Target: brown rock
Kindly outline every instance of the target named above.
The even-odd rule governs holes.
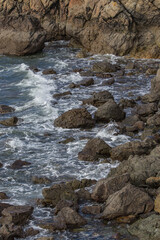
[[[76,140],[72,137],[71,137],[69,138],[68,138],[64,140],[59,142],[59,143],[66,144],[74,141]]]
[[[128,183],[125,187],[109,196],[109,198],[107,199],[105,208],[101,215],[101,218],[106,219],[112,219],[116,218],[120,216],[136,215],[149,212],[153,209],[153,202],[149,195],[142,191],[138,188]]]
[[[122,98],[121,100],[120,98],[119,105],[121,108],[131,108],[135,107],[136,103],[133,99],[126,99]]]
[[[160,213],[160,194],[158,194],[155,200],[154,205],[154,211]]]
[[[103,62],[97,62],[93,64],[92,70],[96,72],[115,72],[120,68],[116,65],[114,65],[106,61],[101,61]]]
[[[10,168],[15,169],[19,169],[23,167],[23,166],[27,166],[32,164],[26,161],[18,160],[16,160],[10,167]]]
[[[11,223],[9,224],[4,224],[0,229],[0,235],[2,238],[2,240],[4,239],[5,240],[14,240],[16,238],[23,238],[24,234],[23,236],[23,231],[21,226],[15,226],[15,225]]]
[[[37,238],[36,240],[54,240],[54,237],[39,237],[41,238]]]
[[[89,206],[85,206],[82,208],[82,212],[85,214],[89,214],[96,215],[101,213],[101,206],[97,205],[93,205]]]
[[[68,111],[64,113],[59,117],[56,119],[55,119],[54,123],[55,127],[70,128],[90,128],[94,126],[94,120],[93,120],[91,115],[87,110],[83,108],[78,108],[80,109],[73,109]]]
[[[74,202],[67,200],[60,200],[57,204],[55,208],[54,213],[56,214],[60,211],[65,207],[69,207],[75,210],[76,212],[78,209],[78,204],[75,204]]]
[[[106,158],[110,156],[110,153],[111,147],[102,140],[103,139],[98,138],[94,138],[94,139],[89,140],[86,145],[82,151],[78,153],[78,157],[80,160],[87,161],[96,161],[100,158]]]
[[[16,117],[11,117],[13,118],[9,118],[2,121],[0,121],[0,125],[1,124],[5,126],[16,126],[18,122],[18,118]]]
[[[137,114],[144,117],[155,113],[156,111],[157,113],[158,108],[156,103],[149,103],[147,104],[143,104],[138,106],[137,109]]]
[[[82,189],[80,189],[76,192],[77,194],[78,200],[91,200],[91,194],[87,189],[86,191],[83,187]]]
[[[34,236],[38,234],[39,234],[40,231],[38,229],[28,228],[25,232],[25,234],[24,232],[25,237]]]
[[[127,215],[129,216],[124,216],[116,218],[116,220],[118,223],[122,223],[129,224],[134,222],[136,218],[136,216],[134,215]]]
[[[0,114],[4,114],[14,112],[15,110],[15,109],[9,106],[5,105],[0,105]]]
[[[92,78],[88,78],[90,79],[85,79],[79,82],[78,85],[85,86],[85,87],[90,86],[94,84],[94,79]]]
[[[155,126],[160,126],[160,113],[158,112],[151,117],[147,119],[147,125],[152,126],[152,125]]]
[[[0,217],[1,215],[1,214],[4,209],[10,207],[11,206],[13,206],[7,203],[0,203]]]
[[[54,94],[53,97],[58,99],[65,96],[72,95],[72,93],[70,91],[66,91],[66,92]]]
[[[111,177],[99,180],[95,186],[91,195],[92,199],[98,202],[105,202],[108,198],[109,196],[123,188],[129,181],[129,176],[128,174],[124,174],[120,176]]]
[[[43,70],[42,74],[43,73],[45,75],[56,74],[56,71],[53,69],[52,68],[48,69]]]
[[[32,178],[32,182],[35,184],[47,184],[51,183],[51,180],[49,178],[45,177],[43,177],[33,176]]]
[[[160,177],[150,177],[146,179],[146,184],[150,186],[151,187],[156,188],[160,187]]]
[[[6,193],[2,192],[0,192],[0,198],[1,200],[5,199],[9,199],[9,198]]]

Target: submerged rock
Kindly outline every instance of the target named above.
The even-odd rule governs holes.
[[[0,200],[5,199],[9,199],[9,198],[6,193],[2,192],[0,192]]]
[[[9,118],[5,120],[0,121],[0,125],[1,124],[8,127],[11,126],[16,126],[18,122],[19,119],[16,117],[11,117],[13,118]]]
[[[16,160],[10,167],[10,168],[15,169],[20,169],[24,166],[27,166],[32,164],[26,161],[18,160]]]
[[[77,109],[73,109],[68,111],[64,113],[54,121],[54,125],[55,127],[70,128],[90,128],[94,126],[94,120],[92,118],[91,114],[84,108],[81,108]]]
[[[49,178],[45,177],[43,177],[33,176],[32,178],[32,182],[35,184],[47,184],[51,183],[51,180]]]
[[[15,111],[15,109],[9,106],[5,105],[0,105],[0,114],[2,114],[11,113]]]
[[[45,75],[56,74],[56,71],[54,69],[51,68],[43,70],[43,72],[41,72]]]
[[[57,99],[58,99],[62,97],[65,97],[69,95],[71,95],[73,94],[69,91],[68,91],[61,93],[57,93],[52,96]]]

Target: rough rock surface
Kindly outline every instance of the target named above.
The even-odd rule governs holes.
[[[9,106],[5,105],[0,105],[0,114],[4,114],[14,112],[15,110],[15,109]]]
[[[0,125],[1,124],[8,127],[11,126],[16,126],[16,125],[18,122],[18,118],[16,117],[13,117],[0,121]]]
[[[94,120],[93,120],[91,115],[87,110],[83,108],[78,108],[80,109],[73,109],[68,111],[64,113],[54,121],[54,125],[57,127],[68,128],[90,128],[94,126]]]
[[[78,157],[80,160],[87,161],[96,161],[100,158],[106,158],[110,156],[110,153],[111,147],[101,139],[99,138],[96,138],[89,140],[84,148],[80,153],[79,151]]]
[[[101,218],[108,219],[113,219],[120,216],[136,215],[149,212],[153,209],[154,203],[153,205],[153,200],[149,196],[148,194],[135,187],[129,183],[125,186],[125,187],[109,196],[106,202],[105,208],[101,215]]]
[[[73,45],[80,44],[88,50],[94,53],[110,53],[118,55],[123,55],[128,54],[138,57],[160,57],[160,28],[159,30],[160,20],[159,16],[160,8],[159,0],[149,1],[151,0],[139,0],[134,2],[131,0],[111,1],[97,0],[93,1],[89,0],[52,0],[48,1],[44,0],[22,0],[20,1],[0,0],[0,10],[1,18],[5,18],[1,21],[0,32],[0,53],[17,54],[17,55],[31,53],[42,49],[45,40],[64,38],[71,38]]]

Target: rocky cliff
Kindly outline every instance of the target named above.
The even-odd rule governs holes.
[[[42,49],[45,41],[48,41],[56,39],[72,39],[72,43],[82,45],[84,48],[93,53],[110,53],[118,55],[124,55],[128,54],[135,57],[160,58],[160,0],[85,0],[4,0],[0,0],[0,53],[5,54],[9,54],[22,55],[34,53]]]

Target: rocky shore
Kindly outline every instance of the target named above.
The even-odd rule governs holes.
[[[140,96],[136,100],[123,98],[117,103],[114,99],[113,95],[107,90],[93,93],[92,97],[82,100],[82,107],[72,109],[61,114],[54,122],[54,126],[69,129],[79,128],[81,130],[89,129],[99,124],[103,125],[113,121],[117,122],[118,134],[124,134],[132,136],[132,141],[113,147],[109,146],[105,141],[98,137],[88,140],[87,144],[77,156],[80,161],[91,161],[95,163],[99,161],[112,162],[119,160],[118,167],[112,169],[109,175],[98,181],[92,179],[72,180],[67,182],[52,184],[52,182],[48,177],[33,176],[32,181],[35,184],[43,184],[49,186],[42,189],[43,198],[37,200],[38,207],[49,207],[53,216],[52,221],[48,222],[44,220],[38,222],[37,224],[40,228],[47,229],[52,235],[55,231],[70,230],[86,225],[88,216],[94,219],[117,222],[119,224],[126,224],[129,233],[141,240],[159,240],[160,204],[160,136],[159,129],[160,123],[159,118],[160,86],[160,69],[157,63],[154,68],[143,68],[139,64],[128,62],[123,68],[117,64],[112,64],[105,60],[105,61],[94,62],[92,68],[88,70],[88,74],[94,76],[102,76],[106,79],[107,74],[111,79],[111,74],[120,74],[124,77],[126,69],[130,69],[130,73],[134,70],[148,74],[157,74],[151,81],[151,86],[150,93]],[[4,192],[0,192],[1,203],[0,204],[1,216],[0,239],[5,240],[10,240],[18,238],[26,238],[29,236],[35,236],[39,233],[39,229],[28,228],[24,227],[32,217],[33,210],[33,206],[24,205],[18,206],[2,202],[9,197]],[[0,122],[0,124],[9,127],[15,127],[21,120],[16,117],[12,117]],[[5,105],[0,105],[0,114],[16,113],[16,109]],[[9,167],[13,169],[19,169],[31,163],[25,161],[17,160]],[[73,86],[77,88],[82,86],[87,88],[95,82],[87,79],[85,79]],[[60,99],[72,94],[72,90],[70,91],[53,95],[53,98]],[[97,109],[93,116],[85,108],[86,104],[95,106]],[[44,74],[57,74],[54,70],[49,69],[44,71]],[[34,239],[45,240],[52,240],[52,237],[42,237]],[[125,109],[132,109],[131,114],[127,117]],[[118,234],[115,239],[124,239],[124,235]],[[63,144],[75,140],[69,137]],[[83,75],[84,75],[84,70],[77,70]]]
[[[160,17],[160,5],[159,0],[150,1],[148,0],[128,1],[124,0],[106,0],[108,1],[100,0],[64,0],[24,0],[20,1],[0,0],[0,54],[17,55],[23,55],[32,54],[42,50],[46,41],[65,39],[70,39],[72,46],[80,46],[92,53],[107,53],[121,56],[124,55],[128,55],[143,58],[160,58]]]

